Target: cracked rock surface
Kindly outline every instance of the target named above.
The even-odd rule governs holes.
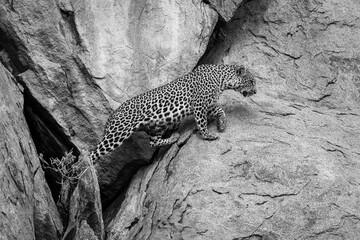
[[[223,18],[227,23],[234,15],[234,14],[240,5],[243,1],[244,0],[207,0],[209,1],[204,1],[202,2],[207,2],[218,14],[221,18]]]
[[[104,213],[108,239],[323,239],[357,239],[360,235],[360,124],[360,88],[359,81],[360,41],[360,3],[353,1],[272,1],[247,1],[236,13],[232,19],[221,31],[222,37],[201,61],[208,63],[241,63],[250,68],[258,80],[258,93],[248,100],[234,92],[225,93],[220,99],[228,118],[227,128],[217,141],[204,141],[191,131],[196,127],[190,124],[180,129],[182,140],[164,152],[159,152],[158,159],[154,164],[139,171],[131,183],[121,206],[115,203]],[[215,124],[210,124],[210,130],[216,131]]]
[[[0,107],[0,197],[0,239],[57,239],[61,236],[63,229],[59,214],[49,188],[45,181],[44,174],[41,168],[34,144],[32,140],[22,111],[23,103],[22,88],[17,84],[11,73],[6,70],[4,66],[0,62],[0,96],[1,100]]]
[[[136,1],[68,0],[8,1],[0,0],[0,93],[1,97],[0,220],[0,239],[73,239],[180,239],[248,240],[265,239],[358,239],[360,235],[360,40],[360,2],[355,0],[312,0],[304,1],[282,0],[236,0]],[[257,95],[244,99],[239,93],[228,91],[221,97],[220,102],[227,115],[227,128],[216,141],[204,141],[196,132],[193,118],[184,122],[179,129],[180,139],[174,145],[156,149],[150,148],[148,136],[137,132],[117,150],[105,158],[94,168],[89,169],[69,196],[70,206],[67,219],[61,221],[54,202],[60,193],[55,178],[47,177],[51,193],[38,163],[38,155],[42,153],[45,159],[60,157],[72,149],[75,155],[88,162],[88,153],[100,140],[108,115],[122,102],[138,94],[172,80],[190,71],[199,63],[243,64],[252,71],[257,80]],[[210,131],[216,131],[216,124],[210,123]]]
[[[340,124],[345,117],[341,111],[331,110],[320,113],[313,107],[295,108],[282,101],[264,102],[259,98],[254,97],[261,106],[265,106],[270,112],[262,112],[260,107],[247,100],[238,107],[239,101],[226,101],[229,125],[226,132],[221,134],[221,140],[208,142],[189,132],[190,138],[180,149],[176,144],[160,160],[137,174],[128,191],[126,199],[118,213],[119,217],[111,215],[108,225],[108,239],[149,239],[250,239],[255,236],[271,239],[331,239],[332,236],[339,235],[346,239],[355,239],[360,234],[359,185],[360,164],[359,159],[359,127]],[[360,111],[352,111],[352,121],[359,121]],[[215,131],[215,125],[210,128]]]

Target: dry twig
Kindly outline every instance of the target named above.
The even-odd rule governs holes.
[[[72,154],[72,151],[68,152],[65,153],[65,154],[61,159],[57,158],[50,158],[48,162],[44,159],[42,154],[39,155],[40,161],[44,164],[42,164],[45,169],[49,169],[54,171],[60,174],[61,178],[61,183],[62,185],[65,180],[69,180],[70,183],[76,183],[87,170],[88,166],[85,161],[77,161],[76,157]]]

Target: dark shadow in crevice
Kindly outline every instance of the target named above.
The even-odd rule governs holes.
[[[247,33],[247,31],[255,31],[260,22],[263,20],[263,17],[269,5],[273,0],[244,0],[241,4],[230,21],[226,22],[220,18],[210,38],[207,48],[205,52],[198,62],[197,66],[203,64],[208,64],[219,63],[230,51],[234,44],[241,44]],[[247,29],[248,22],[251,22],[251,29]],[[239,63],[241,60],[239,55],[239,57]]]
[[[142,167],[147,166],[153,162],[154,156],[156,156],[158,149],[151,148],[149,144],[149,137],[143,132],[134,132],[131,136],[122,143],[121,146],[116,149],[110,154],[103,156],[103,158],[99,160],[98,166],[96,166],[99,177],[99,182],[103,212],[115,201],[119,204],[118,198],[125,192],[138,170]]]
[[[116,182],[118,182],[122,187],[118,189],[113,189],[117,191],[112,198],[105,199],[105,201],[103,196],[102,199],[102,206],[104,222],[105,226],[113,219],[121,208],[121,206],[126,197],[126,194],[135,175],[141,167],[147,166],[151,163],[137,163],[131,162],[133,163],[128,163],[124,165],[122,169],[118,172]],[[112,188],[112,186],[107,186],[108,188]],[[111,211],[107,210],[111,209]]]
[[[17,37],[16,36],[14,32],[14,36],[10,36],[11,29],[10,28],[8,32],[3,31],[0,27],[0,60],[3,64],[14,76],[25,71],[30,67],[27,66],[23,63],[28,61],[22,61],[21,59],[26,60],[24,59],[28,57],[23,54],[21,49],[25,48],[24,46],[19,44],[20,41],[16,41],[13,39]]]
[[[74,144],[70,140],[68,136],[64,133],[62,128],[51,115],[31,94],[25,85],[24,90],[24,115],[28,125],[30,132],[32,138],[36,147],[38,154],[42,154],[44,160],[48,161],[51,158],[57,158],[61,159],[66,153],[72,151],[73,155],[77,157],[80,155],[80,152]],[[57,202],[61,187],[61,176],[54,171],[45,168],[45,177],[50,188],[55,202]]]
[[[225,20],[219,18],[218,22],[217,22],[212,34],[211,35],[206,49],[204,54],[203,55],[199,60],[196,66],[198,66],[202,64],[206,64],[210,62],[208,62],[208,57],[213,48],[218,44],[219,44],[225,40],[223,33],[223,29],[226,25],[227,24]]]
[[[101,184],[101,191],[100,189],[102,205],[103,212],[105,212],[109,206],[116,202],[116,203],[121,205],[121,204],[125,198],[125,195],[130,184],[133,179],[133,178],[141,167],[147,166],[152,163],[151,162],[139,161],[139,162],[133,161],[135,162],[131,162],[124,164],[124,165],[118,173],[117,171],[117,177],[109,184]],[[108,196],[104,194],[102,190],[104,190],[105,188],[107,192],[111,190],[111,189],[115,191],[113,195],[114,196]],[[117,186],[121,186],[120,188]]]

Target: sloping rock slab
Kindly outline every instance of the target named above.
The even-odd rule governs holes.
[[[355,111],[348,115],[332,110],[322,110],[306,107],[300,110],[280,101],[263,102],[260,97],[256,101],[262,108],[250,101],[241,104],[230,97],[226,100],[229,123],[226,132],[221,134],[221,140],[211,142],[202,140],[196,135],[192,135],[185,145],[181,147],[174,145],[161,160],[139,172],[130,186],[123,204],[119,210],[109,214],[111,220],[107,222],[107,232],[109,239],[281,239],[297,239],[301,238],[330,239],[334,236],[341,236],[346,239],[355,239],[360,233],[359,185],[360,163],[360,128],[354,124],[360,120],[360,111]]]

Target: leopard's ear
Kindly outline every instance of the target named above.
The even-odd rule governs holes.
[[[246,70],[244,66],[243,65],[239,65],[241,66],[238,66],[236,70],[236,74],[239,76],[243,76],[245,74]]]

